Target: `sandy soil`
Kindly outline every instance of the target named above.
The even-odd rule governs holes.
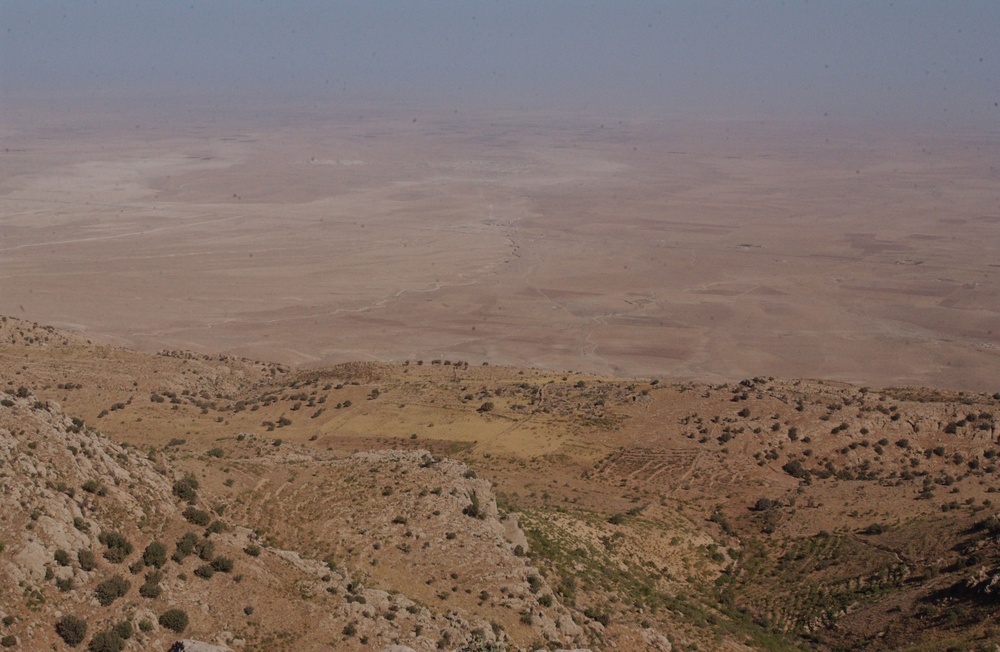
[[[194,114],[186,121],[7,111],[0,173],[0,312],[148,350],[183,348],[309,365],[351,360],[457,359],[609,374],[728,380],[757,375],[824,378],[879,385],[922,385],[991,391],[1000,390],[1000,178],[993,157],[1000,137],[864,133],[805,125],[629,123],[553,115],[468,114],[333,110],[232,118]]]

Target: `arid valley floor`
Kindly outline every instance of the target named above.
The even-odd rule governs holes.
[[[799,124],[627,122],[547,114],[477,114],[360,108],[198,117],[89,110],[74,114],[24,106],[0,128],[0,493],[0,645],[17,650],[167,650],[176,639],[192,638],[238,650],[558,650],[993,650],[1000,642],[1000,515],[993,499],[1000,489],[1000,171],[993,156],[1000,140]]]
[[[35,107],[15,113],[4,130],[0,190],[0,311],[143,350],[174,348],[240,355],[298,365],[349,361],[447,358],[621,375],[651,375],[712,381],[766,375],[995,391],[1000,385],[1000,174],[995,155],[999,136],[936,136],[794,124],[605,122],[576,116],[328,109],[290,118],[287,112],[188,123],[158,114],[54,113]]]

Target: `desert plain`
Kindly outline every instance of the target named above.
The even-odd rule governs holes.
[[[233,354],[303,367],[357,360],[455,359],[604,374],[724,381],[759,375],[832,379],[872,385],[917,385],[993,392],[1000,386],[1000,173],[995,154],[1000,134],[951,134],[815,123],[622,120],[567,113],[432,110],[402,106],[245,107],[191,112],[164,105],[108,106],[82,100],[77,105],[19,104],[5,110],[0,172],[0,313],[48,324],[103,341],[149,351],[174,349]]]

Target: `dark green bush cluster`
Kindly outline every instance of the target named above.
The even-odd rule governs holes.
[[[175,496],[192,504],[197,500],[197,490],[199,485],[197,479],[191,475],[186,475],[185,477],[177,481],[173,485],[173,492]]]
[[[157,569],[146,574],[144,583],[140,586],[139,591],[140,596],[151,599],[155,599],[161,594],[162,590],[159,584],[163,577],[163,572]]]
[[[152,541],[145,549],[143,553],[142,559],[145,565],[154,567],[158,569],[163,567],[167,560],[167,548],[161,541]]]
[[[127,594],[130,587],[130,582],[120,575],[116,575],[96,585],[94,593],[102,607],[112,604],[118,598]]]
[[[203,510],[198,509],[192,506],[188,506],[182,513],[182,516],[192,524],[200,526],[205,526],[209,524],[211,520],[211,517],[209,513]]]
[[[121,563],[133,552],[133,547],[126,537],[120,533],[116,532],[102,532],[99,536],[99,541],[107,548],[104,553],[105,559],[112,563]]]
[[[189,623],[189,618],[184,610],[173,608],[161,614],[158,620],[160,625],[177,633],[182,633]]]
[[[130,621],[122,621],[111,628],[97,633],[91,640],[88,645],[88,652],[121,652],[127,643],[124,643],[134,635],[134,629]]]
[[[100,496],[104,496],[107,492],[107,488],[96,480],[91,479],[84,482],[81,488],[85,491]]]
[[[60,619],[55,626],[55,631],[66,644],[74,648],[83,641],[86,635],[87,625],[86,621],[73,615],[67,615]]]
[[[82,571],[93,571],[96,567],[96,558],[93,552],[88,549],[80,549],[77,553],[78,562]]]
[[[175,551],[171,558],[176,562],[180,562],[195,551],[195,546],[200,542],[198,536],[192,532],[187,532],[177,541]]]

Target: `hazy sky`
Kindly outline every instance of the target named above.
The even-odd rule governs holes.
[[[265,94],[289,97],[418,101],[448,108],[471,106],[580,108],[585,111],[638,113],[665,117],[697,115],[726,118],[778,117],[913,121],[997,129],[1000,121],[1000,1],[962,1],[678,2],[509,1],[347,2],[328,0],[129,1],[125,0],[0,0],[0,93],[10,98],[24,92],[67,93],[204,93],[234,97]]]

